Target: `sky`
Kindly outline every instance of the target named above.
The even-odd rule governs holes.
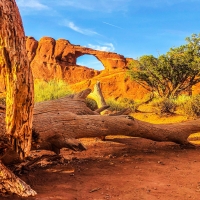
[[[26,36],[32,36],[39,41],[43,36],[48,36],[56,39],[63,38],[69,40],[71,44],[79,45],[105,51],[115,52],[126,57],[137,59],[141,56],[146,55],[153,55],[156,57],[169,51],[171,47],[177,47],[186,43],[184,38],[191,36],[193,33],[200,34],[200,0],[16,0],[18,6],[21,14]],[[77,61],[78,64],[97,69],[103,69],[101,63],[93,56],[80,56]]]

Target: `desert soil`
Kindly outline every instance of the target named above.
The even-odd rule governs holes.
[[[176,144],[172,143],[156,142],[140,138],[127,138],[119,137],[108,137],[106,142],[97,138],[91,139],[82,139],[82,142],[87,146],[87,150],[83,152],[74,152],[70,150],[63,149],[61,153],[65,159],[48,165],[47,158],[38,163],[29,171],[25,174],[19,176],[34,189],[38,192],[38,196],[27,198],[31,200],[122,200],[155,200],[159,199],[164,200],[189,200],[191,199],[200,200],[200,148],[195,148],[185,149]],[[3,200],[16,200],[25,199],[15,196],[10,196],[6,197],[0,197]],[[42,153],[49,153],[47,152],[32,152],[32,156],[37,156]]]

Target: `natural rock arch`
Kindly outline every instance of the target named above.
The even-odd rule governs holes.
[[[89,54],[85,54],[83,55],[82,55],[76,58],[76,61],[77,65],[82,66],[82,65],[87,67],[91,69],[95,69],[96,70],[101,71],[105,70],[105,66],[103,64],[96,56]],[[84,60],[88,60],[86,61]],[[89,60],[89,63],[88,61]]]
[[[27,37],[26,46],[27,51],[29,60],[30,60],[34,78],[42,78],[46,79],[59,78],[64,78],[64,79],[68,77],[68,73],[71,69],[79,71],[86,72],[84,74],[87,74],[86,77],[82,77],[83,80],[88,78],[92,78],[100,73],[95,70],[90,69],[86,71],[84,67],[78,67],[76,62],[78,57],[85,55],[92,55],[96,57],[100,61],[104,67],[106,72],[117,70],[115,71],[125,70],[127,65],[128,61],[124,56],[114,53],[110,52],[100,51],[78,45],[72,45],[69,41],[64,39],[60,39],[56,40],[50,37],[45,37],[41,38],[39,42],[32,37]]]
[[[127,63],[127,59],[123,56],[115,53],[103,51],[96,50],[89,48],[84,47],[76,45],[75,46],[75,54],[74,54],[76,59],[81,56],[84,55],[92,55],[96,57],[102,64],[104,67],[106,71],[118,70],[122,70],[126,69]]]

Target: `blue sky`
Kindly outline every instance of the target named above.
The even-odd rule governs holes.
[[[56,39],[63,38],[68,40],[73,44],[89,47],[100,50],[115,52],[122,55],[136,59],[143,55],[152,55],[157,56],[165,53],[172,47],[176,47],[185,43],[185,38],[194,33],[200,34],[200,0],[16,0],[21,14],[26,35],[35,37],[38,41],[42,36],[49,36]],[[101,66],[93,56],[83,56],[78,59],[78,63],[93,68],[101,69]]]

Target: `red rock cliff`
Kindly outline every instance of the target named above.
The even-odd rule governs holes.
[[[127,64],[132,60],[118,54],[110,52],[100,51],[89,48],[71,44],[68,40],[62,39],[56,40],[50,37],[43,37],[38,41],[31,37],[27,37],[26,43],[26,47],[28,56],[30,62],[33,73],[34,79],[41,79],[45,80],[56,79],[62,79],[69,83],[74,90],[77,91],[90,87],[92,88],[96,81],[100,81],[102,84],[102,89],[106,97],[119,97],[138,98],[142,98],[147,92],[137,84],[129,81],[126,77]],[[99,71],[82,66],[78,66],[76,63],[77,58],[86,54],[93,55],[102,63],[105,69],[103,71]],[[3,84],[0,84],[0,91],[3,90],[4,86]],[[0,81],[3,80],[1,74]]]

